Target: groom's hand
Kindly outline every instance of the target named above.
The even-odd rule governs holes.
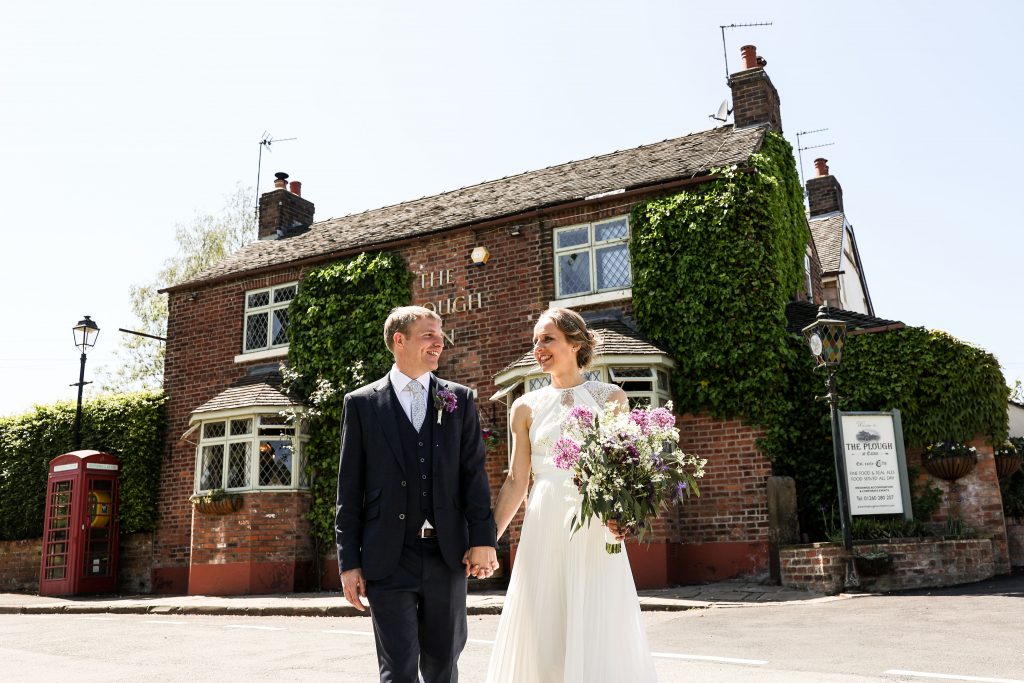
[[[466,565],[466,577],[473,576],[479,579],[490,578],[499,566],[496,555],[496,551],[494,547],[490,546],[476,546],[470,548],[464,557],[463,561]]]
[[[349,602],[360,611],[365,611],[365,607],[361,602],[360,597],[365,597],[365,583],[362,573],[361,568],[355,568],[341,573],[341,579],[344,595]]]

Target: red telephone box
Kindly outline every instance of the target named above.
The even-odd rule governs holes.
[[[120,462],[116,456],[92,450],[81,450],[57,456],[50,461],[47,487],[39,591],[40,595],[69,595],[116,592],[119,542],[118,505],[118,481]]]

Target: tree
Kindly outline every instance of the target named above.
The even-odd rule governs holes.
[[[151,335],[166,336],[168,310],[166,294],[160,294],[159,290],[188,280],[255,239],[257,230],[252,201],[252,189],[238,183],[233,192],[224,196],[224,207],[217,213],[197,213],[189,223],[176,225],[177,253],[166,260],[154,279],[149,283],[133,285],[130,290],[131,308],[138,321],[134,329]],[[118,362],[114,371],[106,367],[100,369],[101,389],[109,391],[129,391],[143,389],[156,389],[162,387],[164,360],[164,342],[136,335],[122,334],[116,354]]]

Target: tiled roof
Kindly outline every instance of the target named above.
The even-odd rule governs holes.
[[[667,352],[655,346],[631,326],[620,319],[607,319],[590,322],[588,327],[599,334],[600,340],[595,351],[595,356],[624,355],[668,355]],[[505,372],[512,369],[524,367],[537,366],[532,351],[529,351],[501,371]]]
[[[278,372],[270,372],[245,376],[234,382],[226,389],[193,411],[193,415],[200,413],[252,407],[276,407],[285,408],[300,405],[282,390],[282,378]]]
[[[841,212],[837,212],[809,219],[809,226],[824,274],[835,273],[841,269],[841,255],[845,215]]]
[[[881,329],[897,329],[905,326],[903,322],[883,319],[868,315],[836,308],[828,308],[828,314],[830,318],[847,322],[848,330],[881,331]],[[816,318],[819,308],[816,304],[804,301],[789,302],[786,307],[787,331],[792,333],[799,334],[803,328],[812,323]]]
[[[203,281],[334,253],[342,253],[433,233],[586,198],[597,194],[623,189],[629,190],[708,173],[714,167],[745,163],[760,147],[767,126],[756,126],[739,129],[723,126],[708,131],[511,176],[395,205],[314,223],[308,231],[286,239],[254,242],[188,281],[169,289],[185,288]]]

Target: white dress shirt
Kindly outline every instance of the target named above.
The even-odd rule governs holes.
[[[398,370],[397,365],[393,365],[389,373],[389,377],[394,391],[407,417],[412,421],[412,407],[413,393],[406,390],[407,385],[414,379],[419,382],[423,389],[421,396],[424,403],[425,410],[424,414],[429,417],[428,395],[429,391],[431,374],[429,371],[416,378],[411,378]]]

